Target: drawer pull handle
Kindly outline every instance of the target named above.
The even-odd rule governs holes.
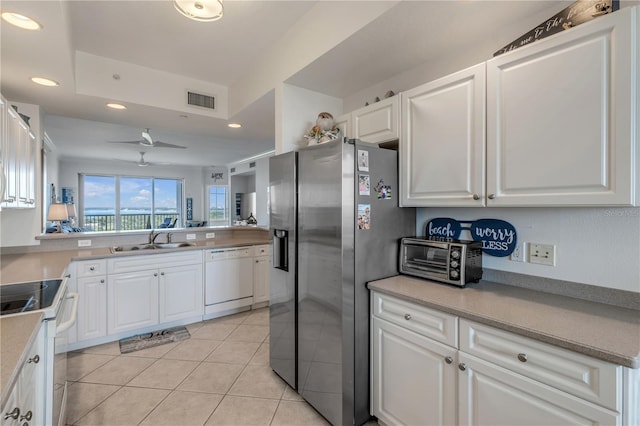
[[[404,315],[404,319],[407,320],[411,320],[412,318],[412,316],[411,315],[407,313],[407,314]]]
[[[20,409],[17,407],[16,407],[9,413],[5,413],[4,418],[4,420],[13,419],[18,419],[18,418],[20,415]]]
[[[28,411],[25,415],[21,416],[20,417],[20,421],[25,421],[23,420],[30,421],[31,421],[32,417],[32,411]]]
[[[517,356],[518,360],[524,363],[525,362],[527,362],[527,355],[523,353],[519,353]]]
[[[32,363],[36,364],[39,363],[40,359],[39,355],[35,355],[34,357],[28,359],[28,363]]]
[[[445,358],[445,362],[448,364],[452,364],[453,360],[454,359],[450,356],[448,356]]]
[[[458,366],[458,367],[461,371],[465,371],[467,367],[465,363],[460,363]]]
[[[94,265],[93,267],[92,265],[89,269],[90,271],[94,271],[95,269]]]

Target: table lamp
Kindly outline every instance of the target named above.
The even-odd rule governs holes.
[[[49,208],[47,219],[49,221],[54,221],[58,222],[57,232],[60,233],[62,232],[62,228],[61,221],[68,221],[68,216],[67,205],[60,203],[52,203]]]

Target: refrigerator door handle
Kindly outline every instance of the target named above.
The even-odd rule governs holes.
[[[273,238],[273,267],[284,271],[288,271],[288,230],[276,229],[275,228]]]

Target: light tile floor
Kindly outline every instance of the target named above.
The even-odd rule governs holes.
[[[328,425],[326,421],[294,391],[272,371],[269,365],[269,314],[268,307],[186,326],[191,334],[191,339],[121,355],[118,341],[69,353],[68,362],[69,392],[67,406],[67,424],[72,425],[169,425],[173,426],[202,425]]]

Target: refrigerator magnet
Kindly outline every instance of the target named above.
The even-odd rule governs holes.
[[[359,171],[363,171],[368,172],[369,170],[369,160],[368,151],[362,150],[358,150],[357,155],[358,172]]]
[[[361,174],[358,178],[359,195],[364,196],[369,196],[370,194],[370,176],[366,174]]]
[[[357,225],[358,229],[366,230],[370,230],[370,204],[358,204],[357,221]]]
[[[385,185],[384,180],[380,179],[376,186],[374,188],[375,193],[376,191],[377,197],[378,199],[389,200],[392,198],[392,189],[390,185]]]

